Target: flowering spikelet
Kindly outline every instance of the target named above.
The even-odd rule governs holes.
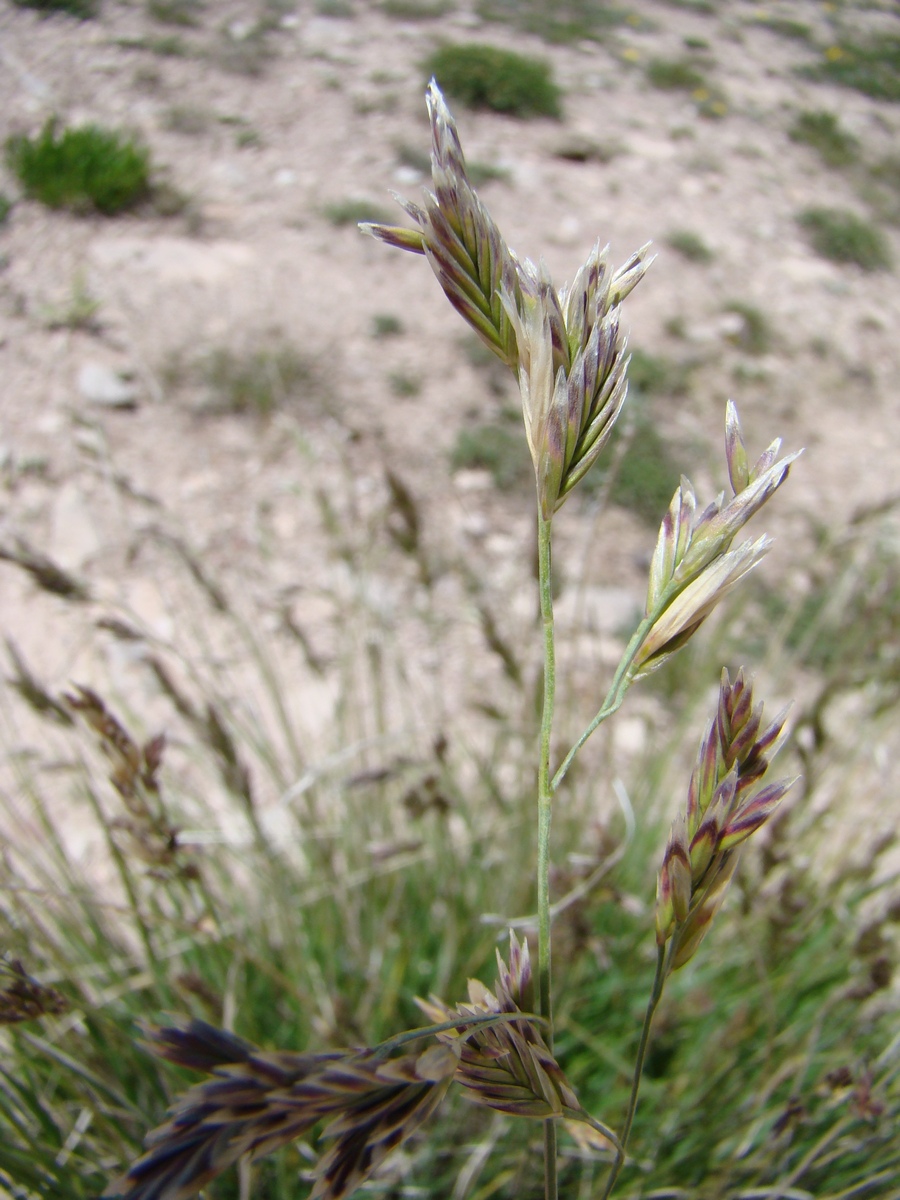
[[[777,461],[782,441],[777,438],[750,469],[734,404],[729,400],[726,412],[726,455],[734,496],[727,504],[723,493],[698,516],[695,494],[689,481],[683,477],[662,523],[651,565],[646,614],[659,614],[636,655],[632,668],[632,678],[651,672],[682,646],[723,598],[758,563],[773,543],[765,536],[731,547],[738,532],[783,484],[800,450]]]
[[[548,520],[594,463],[609,439],[627,392],[625,341],[620,328],[619,306],[647,270],[646,245],[617,273],[610,272],[607,249],[601,250],[598,242],[570,287],[557,294],[544,264],[539,269],[527,261],[518,268],[522,291],[518,302],[504,291],[503,302],[514,329],[519,352],[518,376],[527,436],[533,461],[543,517]]]
[[[146,1154],[103,1194],[128,1200],[185,1200],[245,1155],[260,1157],[305,1134],[322,1121],[329,1121],[321,1136],[336,1139],[316,1168],[315,1200],[340,1200],[363,1182],[391,1150],[401,1144],[439,1104],[456,1071],[458,1056],[454,1046],[437,1046],[391,1059],[374,1050],[305,1054],[265,1051],[196,1019],[184,1025],[148,1031],[148,1042],[156,1054],[182,1066],[211,1072],[212,1078],[192,1088],[177,1101],[167,1122],[148,1136]]]
[[[458,1047],[460,1059],[455,1080],[467,1088],[472,1099],[495,1110],[513,1115],[543,1119],[561,1117],[579,1120],[585,1115],[578,1099],[533,1021],[524,1017],[520,1020],[474,1029],[464,1026],[436,1036],[445,1044]],[[498,976],[493,993],[477,980],[469,980],[469,1003],[459,1003],[454,1010],[433,996],[429,1002],[418,1000],[420,1008],[435,1022],[444,1022],[455,1017],[468,1018],[487,1013],[516,1013],[529,1010],[531,1005],[532,979],[527,942],[520,945],[511,932],[509,966],[498,956]]]
[[[738,847],[768,819],[795,780],[783,780],[759,788],[781,739],[787,708],[763,728],[763,704],[753,705],[752,686],[740,671],[732,685],[727,670],[722,675],[717,711],[702,740],[690,783],[685,811],[674,822],[658,879],[656,920],[657,940],[662,947],[673,937],[677,940],[671,969],[684,965],[696,951],[721,904],[738,860]]]
[[[425,255],[449,300],[487,345],[514,371],[517,365],[516,340],[500,298],[503,289],[518,300],[520,290],[516,261],[490,215],[470,183],[456,126],[436,83],[432,79],[426,98],[432,133],[432,191],[425,194],[424,208],[397,197],[398,201],[419,228],[415,230],[369,223],[361,225],[362,230],[391,245]]]
[[[608,440],[625,399],[627,359],[618,308],[647,269],[646,245],[617,272],[610,271],[607,252],[596,245],[570,287],[557,293],[545,268],[517,260],[470,183],[456,126],[434,80],[426,94],[432,129],[432,191],[426,192],[424,208],[400,199],[401,205],[416,224],[417,230],[363,223],[362,230],[393,246],[425,254],[450,302],[517,376],[543,518],[548,520],[588,470]]]
[[[0,962],[0,1025],[15,1024],[47,1015],[59,1015],[68,1011],[71,1006],[67,999],[56,989],[41,983],[29,975],[20,960],[4,957]]]

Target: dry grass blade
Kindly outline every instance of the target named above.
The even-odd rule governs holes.
[[[109,827],[127,835],[130,851],[155,869],[173,870],[185,878],[197,878],[197,867],[189,862],[182,862],[177,828],[170,823],[164,805],[158,777],[165,748],[165,735],[157,735],[142,745],[138,744],[95,691],[78,685],[74,692],[64,697],[69,707],[78,713],[98,736],[101,749],[112,765],[109,779],[123,800],[127,816],[114,818]]]
[[[212,1078],[187,1091],[176,1104],[168,1121],[148,1137],[148,1152],[106,1190],[105,1196],[136,1200],[185,1200],[244,1156],[260,1157],[306,1134],[322,1121],[329,1121],[322,1134],[335,1142],[319,1163],[313,1197],[338,1200],[360,1185],[390,1152],[408,1138],[439,1104],[457,1068],[456,1050],[440,1046],[390,1059],[371,1049],[313,1054],[262,1051],[240,1038],[196,1020],[177,1026],[147,1031],[148,1044],[157,1055],[179,1065],[212,1073]]]
[[[0,544],[0,560],[9,561],[29,573],[40,588],[52,594],[77,602],[86,602],[91,598],[90,591],[86,585],[47,556],[36,550],[23,537],[17,537],[14,547]]]
[[[72,726],[73,719],[67,708],[41,684],[31,671],[18,648],[11,638],[5,638],[6,645],[15,673],[8,681],[36,713],[59,724]]]

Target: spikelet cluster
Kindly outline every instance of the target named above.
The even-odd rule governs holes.
[[[570,287],[557,291],[544,265],[521,262],[510,249],[470,183],[456,125],[434,80],[426,94],[432,133],[432,190],[426,193],[423,207],[398,198],[417,229],[371,224],[361,226],[362,230],[391,245],[425,255],[448,299],[489,347],[511,368],[519,382],[527,438],[533,462],[541,511],[547,521],[588,470],[608,440],[625,399],[627,358],[620,323],[620,305],[644,275],[648,265],[646,245],[618,271],[611,270],[606,252],[596,245]]]
[[[679,649],[693,634],[726,594],[759,562],[773,543],[764,535],[733,548],[734,539],[746,523],[782,485],[800,451],[778,460],[782,440],[775,439],[751,468],[749,464],[735,406],[729,400],[726,412],[726,455],[733,494],[727,503],[724,493],[699,514],[693,488],[684,476],[663,520],[652,560],[645,613],[656,617],[632,664],[632,676],[636,678],[653,670]]]
[[[657,942],[661,947],[675,938],[670,969],[677,969],[693,957],[718,910],[735,869],[740,845],[767,821],[795,780],[783,780],[763,785],[763,779],[782,736],[787,709],[764,727],[762,703],[754,705],[752,686],[740,670],[733,684],[726,669],[722,675],[717,711],[702,740],[690,782],[686,807],[674,822],[658,878],[656,917]]]
[[[510,1115],[542,1119],[563,1117],[576,1120],[584,1118],[584,1112],[573,1090],[533,1020],[525,1015],[531,1008],[533,983],[527,942],[520,944],[511,932],[508,966],[498,954],[498,975],[493,992],[478,980],[469,980],[469,1003],[458,1003],[454,1009],[434,997],[428,1001],[418,1000],[419,1006],[434,1022],[441,1023],[458,1017],[463,1021],[486,1013],[523,1014],[521,1019],[481,1028],[461,1024],[457,1029],[436,1035],[446,1046],[456,1046],[460,1057],[455,1080],[465,1087],[471,1099],[485,1106]]]
[[[439,1105],[457,1068],[458,1054],[455,1045],[432,1045],[424,1051],[389,1058],[372,1049],[308,1054],[263,1051],[240,1038],[198,1020],[176,1026],[148,1031],[149,1047],[160,1056],[179,1065],[209,1073],[211,1078],[187,1091],[175,1105],[166,1123],[148,1135],[146,1153],[103,1194],[128,1200],[186,1200],[243,1157],[258,1158],[312,1131],[320,1122],[327,1122],[321,1136],[333,1143],[317,1164],[311,1200],[340,1200],[362,1184],[390,1152],[405,1141]]]
[[[71,1006],[67,999],[56,989],[40,982],[27,973],[20,960],[5,957],[0,960],[0,1025],[12,1025],[47,1015],[60,1015],[68,1011]]]

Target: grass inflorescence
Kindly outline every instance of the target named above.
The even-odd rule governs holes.
[[[701,497],[683,474],[653,492],[676,447],[657,408],[687,389],[691,365],[626,348],[619,310],[648,268],[646,246],[615,269],[597,245],[566,289],[511,251],[470,183],[450,110],[430,88],[434,191],[404,209],[410,223],[365,231],[423,261],[522,403],[508,419],[536,532],[537,562],[524,547],[513,587],[536,571],[538,604],[504,603],[503,571],[480,578],[477,552],[429,564],[428,513],[405,469],[334,466],[302,531],[315,548],[316,571],[285,591],[333,603],[333,649],[323,656],[295,613],[256,604],[243,562],[233,592],[166,515],[136,531],[128,553],[159,576],[177,622],[155,631],[18,538],[0,544],[3,571],[20,571],[46,598],[50,622],[68,620],[70,604],[97,617],[78,637],[100,679],[125,647],[130,670],[112,683],[49,682],[11,639],[2,711],[12,750],[4,762],[4,851],[0,861],[0,1018],[4,1058],[0,1105],[0,1190],[25,1200],[242,1198],[344,1200],[364,1186],[390,1195],[543,1196],[769,1197],[890,1195],[898,1183],[897,906],[890,782],[881,759],[900,692],[892,625],[897,598],[896,529],[870,534],[892,505],[851,515],[837,551],[826,537],[792,554],[792,600],[746,592],[745,609],[701,643],[693,635],[769,550],[770,540],[742,530],[785,483],[799,453],[749,453],[734,404],[725,406],[725,456]],[[566,654],[553,608],[566,574],[551,575],[551,535],[570,496],[591,470],[605,470],[608,498],[659,527],[647,540],[647,578],[611,669],[582,636]],[[402,613],[419,613],[429,642],[445,627],[437,593],[449,593],[473,661],[451,663],[467,684],[455,698],[437,654],[425,684],[383,598],[388,574]],[[209,358],[206,384],[258,410],[260,379],[285,378],[306,361],[274,341],[240,356],[233,347]],[[665,715],[653,700],[636,711],[645,734],[633,752],[587,742],[652,671],[680,662]],[[796,721],[804,736],[771,779],[788,718],[735,663],[761,631],[771,691],[788,692],[804,677]],[[490,440],[461,402],[469,466]],[[755,335],[771,331],[744,302],[731,306]],[[817,645],[820,635],[841,643],[859,669]],[[635,416],[618,441],[628,379]],[[383,339],[402,330],[379,313],[372,332]],[[866,630],[846,632],[862,605]],[[650,454],[627,476],[630,452]]]

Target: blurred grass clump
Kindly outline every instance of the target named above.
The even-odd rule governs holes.
[[[561,92],[546,62],[489,45],[472,43],[468,44],[447,44],[435,51],[425,64],[427,74],[435,77],[442,91],[450,97],[472,108],[482,108],[521,118],[546,117],[561,118]]]
[[[681,230],[674,230],[667,236],[666,241],[669,246],[687,260],[699,264],[707,264],[714,260],[714,253],[700,234],[690,230],[685,229]]]
[[[78,213],[96,212],[110,216],[134,207],[149,197],[151,190],[151,166],[149,150],[130,135],[93,125],[61,129],[57,120],[51,117],[36,137],[17,135],[8,139],[6,145],[7,163],[21,184],[26,194],[52,208],[66,208]]]
[[[839,118],[833,113],[825,110],[804,110],[798,114],[788,132],[792,141],[809,145],[817,152],[825,164],[832,167],[841,167],[850,165],[858,160],[860,152],[859,140],[841,126]]]
[[[815,207],[802,211],[796,220],[807,233],[813,247],[821,256],[836,262],[854,264],[867,271],[890,269],[893,259],[890,244],[884,232],[875,225],[851,211],[826,207]]]
[[[883,35],[866,42],[839,40],[825,48],[820,62],[802,69],[802,73],[814,79],[836,83],[853,88],[872,98],[900,102],[900,35]]]
[[[99,0],[11,0],[16,7],[33,9],[47,14],[59,12],[83,19],[89,19],[94,17],[98,14],[100,7]]]
[[[605,0],[560,0],[550,5],[543,0],[478,0],[476,11],[483,20],[510,24],[521,31],[539,36],[549,43],[563,44],[587,40],[601,40],[611,31],[628,20],[629,11]]]

